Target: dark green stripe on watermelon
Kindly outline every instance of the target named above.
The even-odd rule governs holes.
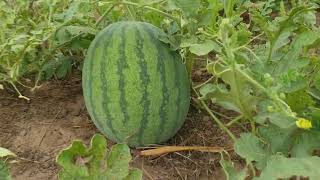
[[[180,69],[182,68],[178,68],[179,64],[176,62],[174,62],[175,68],[176,69],[175,74],[175,84],[177,89],[179,89],[179,93],[176,101],[176,106],[179,107],[182,99],[181,98],[182,93],[180,92],[182,91],[181,88],[185,88],[180,85],[181,81],[181,76]],[[172,131],[175,131],[178,127],[179,129],[180,124],[178,120],[174,121],[174,123],[172,127],[173,127]],[[177,111],[176,115],[176,119],[180,119],[180,115],[181,111]],[[174,54],[171,54],[174,60]]]
[[[108,93],[107,89],[109,84],[108,84],[106,72],[106,69],[103,68],[108,66],[106,64],[107,61],[106,61],[108,58],[106,53],[101,59],[100,66],[103,69],[100,69],[102,70],[95,72],[100,74],[100,76],[102,83],[102,88],[101,90],[103,99],[102,97],[102,100],[101,105],[105,111],[104,110],[105,114],[106,120],[104,121],[110,129],[111,131],[110,133],[114,140],[118,140],[116,133],[117,135],[117,133],[112,124],[115,119],[111,116],[111,113],[109,108],[108,107],[108,103],[112,94]],[[104,51],[106,51],[110,43],[111,45],[112,41],[112,35],[110,35],[108,36],[102,37],[102,41],[104,40],[105,42],[100,46],[102,46]],[[117,32],[119,28],[120,27],[118,27],[114,29],[113,32]]]
[[[136,52],[139,59],[139,61],[138,63],[140,67],[140,78],[142,81],[142,85],[143,89],[142,90],[142,94],[143,94],[141,99],[140,102],[144,109],[139,129],[138,140],[138,142],[142,145],[143,143],[142,138],[143,140],[144,131],[148,123],[148,117],[150,105],[148,90],[147,90],[150,79],[147,72],[147,63],[145,63],[145,59],[144,54],[142,50],[143,48],[144,38],[141,34],[137,26],[136,31],[137,41]]]
[[[138,22],[121,22],[108,26],[104,31],[100,32],[90,46],[83,71],[83,83],[84,95],[89,114],[101,132],[111,139],[118,142],[127,142],[131,146],[142,146],[164,142],[174,135],[183,123],[186,116],[190,101],[189,82],[185,68],[178,53],[170,50],[168,45],[158,40],[158,37],[164,33],[161,30],[150,24]],[[89,61],[94,64],[89,67]]]
[[[86,76],[83,76],[83,78],[89,78],[83,81],[88,84],[84,84],[85,87],[91,87],[89,88],[84,88],[84,91],[88,91],[83,93],[88,94],[88,99],[87,96],[84,96],[86,104],[86,106],[89,112],[92,116],[96,118],[97,118],[98,116],[100,120],[101,121],[94,121],[95,125],[100,129],[102,129],[108,133],[109,134],[109,138],[115,141],[117,140],[116,136],[115,135],[115,131],[112,126],[112,118],[110,118],[110,113],[107,108],[104,112],[104,116],[103,117],[99,117],[102,114],[98,115],[96,111],[96,97],[94,97],[92,92],[93,88],[93,83],[94,79],[93,78],[92,73],[96,71],[93,70],[93,64],[95,63],[100,64],[96,61],[98,61],[104,58],[103,56],[101,57],[95,57],[99,55],[100,55],[96,50],[97,50],[99,46],[102,47],[106,47],[110,44],[112,39],[110,38],[105,38],[108,37],[112,37],[113,33],[114,33],[113,29],[117,27],[113,26],[108,29],[105,29],[103,33],[106,34],[102,37],[94,39],[96,40],[92,43],[94,45],[87,51],[96,51],[96,52],[92,54],[94,58],[88,59],[86,59],[85,63],[90,65],[84,65],[84,68],[88,67],[89,69],[90,70],[83,69],[84,72],[88,71],[90,75]],[[105,107],[108,100],[108,96],[103,90],[103,96],[102,100],[103,105],[101,106]],[[101,88],[102,89],[103,89],[107,86],[105,82]],[[99,77],[104,81],[106,80],[103,77]],[[108,123],[108,127],[105,126],[104,123]],[[105,61],[101,61],[102,63]],[[104,120],[108,119],[108,121]]]
[[[126,27],[124,26],[123,26],[120,31],[121,33],[121,42],[119,46],[119,59],[117,64],[119,79],[119,83],[120,99],[120,103],[119,101],[124,116],[123,123],[127,123],[125,122],[128,121],[129,117],[127,109],[127,105],[128,105],[126,98],[125,91],[125,79],[124,81],[125,76],[123,70],[123,69],[128,68],[128,66],[126,62],[126,57],[125,53],[126,43],[125,31]]]
[[[160,126],[158,129],[156,141],[158,142],[161,141],[160,136],[163,133],[166,121],[167,121],[167,115],[166,110],[165,108],[168,103],[169,99],[168,89],[167,85],[166,81],[167,82],[165,74],[166,73],[165,68],[164,62],[165,58],[164,55],[158,50],[163,50],[163,46],[162,48],[160,45],[161,42],[155,42],[153,43],[157,46],[155,48],[159,47],[159,49],[157,49],[157,57],[156,55],[157,61],[157,71],[159,72],[161,81],[162,83],[162,88],[163,95],[162,93],[163,98],[161,103],[159,115],[161,120],[160,125]],[[158,39],[159,38],[155,32],[148,26],[144,26],[143,28],[149,35],[151,37],[154,39]]]

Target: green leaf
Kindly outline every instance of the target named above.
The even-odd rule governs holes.
[[[43,78],[47,80],[48,80],[53,77],[54,74],[57,67],[59,66],[60,62],[56,59],[51,59],[53,60],[48,60],[48,61],[44,63],[40,70],[40,71],[43,75]]]
[[[60,20],[63,20],[63,22],[67,22],[72,20],[73,18],[82,19],[86,14],[87,16],[89,12],[92,7],[90,3],[86,0],[82,1],[74,1],[68,6],[69,8],[62,13],[60,14],[56,14],[56,18]]]
[[[308,94],[306,90],[301,90],[291,93],[287,94],[285,101],[287,101],[286,102],[294,112],[299,113],[301,113],[306,110],[306,109],[315,105],[315,102],[312,97]]]
[[[292,145],[294,141],[294,135],[293,137],[294,130],[297,128],[283,129],[282,129],[272,124],[266,127],[262,126],[258,128],[258,131],[261,136],[268,144],[268,151],[271,151],[272,154],[281,153],[285,155],[289,155],[288,154]]]
[[[310,120],[311,118],[313,128],[317,130],[320,130],[320,108],[318,107],[313,107],[311,111]]]
[[[78,177],[88,177],[89,175],[89,171],[85,164],[82,160],[83,160],[83,157],[87,154],[86,152],[86,148],[81,141],[74,141],[71,146],[63,150],[58,154],[57,161],[58,164],[64,168],[59,172],[59,179],[64,180],[70,179],[74,179]]]
[[[320,143],[319,145],[320,137],[320,133],[317,131],[313,131],[297,130],[297,128],[283,129],[279,128],[275,126],[270,126],[268,127],[259,127],[259,133],[264,140],[268,144],[267,148],[271,151],[272,154],[281,154],[287,156],[303,158],[312,156],[314,150],[320,149]]]
[[[292,149],[292,156],[295,157],[306,157],[311,156],[316,149],[320,149],[320,132],[314,131],[309,131],[311,132],[306,131],[305,132],[299,135],[296,139],[295,144]]]
[[[245,170],[243,170],[239,172],[235,169],[234,164],[230,161],[225,160],[222,158],[219,162],[221,166],[224,171],[227,180],[244,180],[246,178],[246,174]]]
[[[273,57],[276,53],[278,51],[289,43],[289,38],[293,33],[297,28],[298,30],[299,24],[303,24],[303,21],[295,21],[295,18],[313,11],[313,9],[309,7],[302,6],[298,6],[293,8],[287,16],[283,16],[276,18],[272,22],[268,22],[267,18],[258,13],[255,13],[253,17],[253,21],[255,21],[266,34],[268,36],[269,44],[270,54],[268,54],[269,58],[271,58],[267,60],[273,60],[274,57]]]
[[[114,145],[107,159],[107,164],[108,170],[107,168],[106,175],[107,179],[122,179],[126,177],[129,173],[129,162],[131,161],[130,150],[128,146],[124,144],[116,144],[118,145]]]
[[[66,58],[61,62],[61,63],[57,69],[56,72],[56,74],[58,78],[62,78],[66,76],[67,74],[71,72],[72,65],[72,61],[70,59]]]
[[[133,169],[129,171],[129,175],[125,178],[123,179],[126,180],[141,180],[143,175],[141,170],[137,169]]]
[[[305,58],[301,58],[300,55],[303,49],[304,48],[313,45],[320,37],[320,36],[319,32],[309,31],[311,30],[306,30],[297,35],[291,44],[287,51],[281,59],[279,63],[276,64],[274,72],[277,74],[282,74],[286,73],[290,70],[297,70],[301,68],[306,67],[309,63],[309,59]]]
[[[290,28],[286,28],[288,29],[283,30],[281,34],[279,36],[275,41],[273,45],[272,53],[276,53],[274,52],[276,51],[282,47],[286,45],[290,42],[289,38],[291,34],[292,29]]]
[[[5,148],[0,147],[0,158],[7,157],[7,156],[11,156],[15,157],[16,155],[12,152],[9,150]]]
[[[90,174],[94,175],[98,175],[102,172],[100,172],[101,166],[105,165],[104,164],[103,160],[105,159],[106,153],[107,142],[104,136],[100,135],[101,134],[96,134],[91,140],[90,145],[92,147],[88,150],[87,154],[91,155],[90,156],[90,164],[89,168]]]
[[[248,28],[244,26],[246,25],[240,24],[237,31],[232,34],[231,39],[232,46],[236,48],[240,46],[242,46],[249,42],[251,39],[251,37],[252,33],[247,29]]]
[[[0,159],[0,179],[3,180],[11,180],[11,176],[10,176],[8,168],[6,166],[5,162]]]
[[[308,83],[305,79],[305,78],[299,71],[295,70],[286,70],[288,71],[283,71],[287,73],[283,75],[278,79],[279,86],[280,84],[281,86],[281,91],[286,93],[290,93],[301,90],[307,88],[308,84]]]
[[[287,128],[293,127],[295,124],[295,120],[293,117],[289,116],[283,112],[259,112],[257,116],[254,117],[254,120],[259,123],[262,124],[266,122],[267,120],[271,122],[273,124],[279,127],[284,129]]]
[[[148,12],[145,12],[143,17],[145,22],[152,22],[152,24],[154,24],[156,26],[160,27],[162,22],[164,18],[163,16],[158,16],[160,15],[156,12],[150,11],[146,11]]]
[[[74,141],[71,146],[64,150],[60,152],[57,158],[57,163],[63,168],[59,173],[59,179],[64,180],[71,180],[84,179],[91,180],[112,179],[116,179],[123,180],[121,179],[132,180],[140,180],[142,177],[142,172],[137,169],[129,170],[129,163],[131,160],[131,156],[129,147],[127,145],[123,144],[114,145],[109,153],[107,153],[107,142],[105,138],[99,134],[95,134],[91,140],[90,144],[90,148],[87,149],[80,141]]]
[[[55,36],[56,42],[54,43],[58,44],[62,44],[67,42],[71,42],[75,37],[82,35],[88,35],[88,34],[93,36],[96,34],[96,30],[90,27],[82,26],[77,26],[71,25],[69,26],[65,26],[61,27],[56,33]]]
[[[227,109],[232,110],[238,112],[242,114],[246,117],[251,117],[256,110],[258,99],[251,94],[252,90],[250,85],[244,77],[238,71],[230,69],[228,66],[224,66],[216,64],[209,64],[207,67],[207,71],[221,78],[226,84],[220,84],[213,88],[212,86],[211,92],[206,95],[206,98],[212,98],[212,101]],[[237,68],[241,68],[239,64]],[[227,85],[231,87],[227,88]],[[206,88],[208,87],[203,87]]]
[[[216,103],[225,108],[231,110],[241,113],[241,110],[234,98],[230,93],[226,87],[222,84],[217,85],[211,84],[207,84],[203,86],[202,86],[200,90],[201,95],[202,95],[200,99],[210,99],[215,103]]]
[[[208,84],[203,85],[200,89],[199,91],[201,95],[202,100],[203,99],[207,99],[211,97],[209,96],[210,94],[211,93],[215,91],[216,91],[217,87],[216,89],[217,86],[216,85],[211,83],[206,83]]]
[[[193,45],[197,44],[198,39],[197,38],[196,36],[185,36],[183,37],[182,37],[181,41],[180,48],[184,48],[189,47]]]
[[[236,153],[242,157],[242,158],[246,159],[247,163],[254,161],[258,162],[260,164],[258,165],[261,169],[262,166],[263,168],[265,164],[269,155],[269,152],[267,152],[258,137],[257,137],[251,133],[243,133],[240,138],[236,140],[234,148]]]
[[[198,56],[202,56],[206,55],[212,51],[215,50],[217,52],[221,52],[221,48],[216,42],[209,40],[205,41],[204,43],[200,44],[195,44],[191,45],[189,51],[190,49],[190,52]]]
[[[47,80],[53,77],[53,76],[55,73],[58,78],[62,78],[64,77],[69,73],[71,72],[72,64],[72,62],[69,57],[65,56],[61,54],[59,54],[53,59],[49,60],[43,64],[43,65],[40,71],[43,75],[46,80]]]
[[[207,1],[209,4],[207,8],[204,8],[199,11],[199,14],[201,14],[199,22],[199,25],[202,26],[204,26],[202,25],[216,27],[218,26],[217,19],[218,21],[219,12],[224,9],[223,2],[219,0],[207,0]]]
[[[167,44],[169,44],[171,49],[175,51],[179,48],[180,41],[179,43],[176,37],[175,39],[175,36],[164,34],[160,34],[158,38],[161,41]]]
[[[295,17],[295,21],[302,22],[308,26],[315,26],[317,22],[317,20],[316,13],[311,11],[312,12],[308,12],[299,16],[296,19]]]
[[[197,14],[201,4],[201,1],[199,0],[172,0],[178,8],[180,8],[185,16],[189,18],[195,17]]]
[[[311,88],[308,92],[309,94],[319,102],[320,100],[320,89],[315,88]]]
[[[320,70],[317,74],[316,78],[315,79],[315,89],[316,87],[319,91],[320,89]]]
[[[319,179],[320,175],[319,166],[320,168],[320,159],[319,157],[315,157],[293,158],[287,158],[283,156],[278,155],[274,155],[268,160],[266,168],[264,169],[263,170],[259,178],[254,178],[254,180],[273,180],[289,178],[293,176],[298,176],[309,177],[310,179],[311,180],[315,180]]]
[[[2,180],[11,180],[11,177],[8,169],[5,162],[1,159],[2,158],[10,156],[15,157],[17,156],[12,152],[9,150],[5,148],[0,147],[0,178]]]

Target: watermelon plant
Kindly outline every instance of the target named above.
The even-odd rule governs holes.
[[[83,68],[83,91],[87,109],[97,127],[112,140],[119,143],[126,142],[131,146],[145,146],[149,144],[157,144],[165,141],[174,135],[182,125],[186,117],[188,110],[190,98],[188,75],[179,54],[170,50],[169,46],[158,39],[165,35],[160,29],[150,24],[141,22],[118,22],[110,25],[100,32],[90,46]]]
[[[246,160],[248,170],[258,179],[266,179],[289,178],[293,176],[307,176],[314,180],[318,175],[317,166],[320,162],[320,158],[313,153],[319,148],[319,110],[317,106],[319,99],[319,89],[316,85],[319,74],[319,58],[318,54],[319,42],[319,28],[316,22],[315,10],[320,7],[315,3],[304,1],[293,1],[289,2],[279,1],[261,1],[253,3],[249,1],[202,1],[198,0],[186,1],[167,1],[162,8],[173,17],[165,16],[160,24],[167,34],[166,38],[161,36],[160,40],[171,45],[172,49],[179,49],[185,60],[189,74],[194,67],[195,59],[203,58],[206,63],[207,72],[213,75],[208,81],[194,85],[193,92],[197,98],[196,103],[202,105],[203,108],[222,129],[226,131],[235,142],[235,152]],[[226,109],[237,112],[237,117],[229,117],[230,121],[225,123],[218,118],[210,109],[209,102],[214,103]],[[221,164],[229,178],[245,178],[244,172],[236,173],[231,162],[222,159]],[[238,138],[227,128],[239,124],[250,124],[251,130]],[[130,3],[126,1],[119,1],[123,5],[142,7],[134,11],[135,18],[147,19],[138,16],[143,8],[143,3]],[[281,169],[280,174],[275,171]]]
[[[0,5],[0,82],[1,86],[8,88],[12,88],[18,93],[19,97],[29,100],[29,98],[21,94],[19,89],[25,89],[34,90],[38,88],[41,80],[48,80],[52,78],[62,78],[69,74],[72,66],[78,66],[81,64],[82,54],[96,34],[94,13],[93,8],[96,4],[88,0],[84,1],[58,0],[46,0],[30,1],[17,0],[13,1],[1,1]],[[104,10],[104,6],[100,6],[98,10]]]
[[[74,180],[78,179],[93,180],[109,179],[118,180],[138,180],[142,179],[142,174],[141,170],[129,168],[129,163],[131,160],[130,150],[128,146],[124,144],[118,144],[113,146],[111,150],[107,150],[107,141],[101,134],[97,134],[92,137],[90,144],[90,146],[88,149],[80,140],[76,140],[67,148],[61,151],[58,155],[56,161],[61,167],[61,169],[58,176],[60,180]]]
[[[239,115],[225,125],[214,116],[212,116],[218,123],[235,141],[235,151],[242,157],[246,159],[249,169],[255,177],[257,173],[255,169],[263,173],[256,179],[266,179],[289,178],[294,175],[299,176],[307,176],[314,180],[318,175],[317,166],[320,162],[320,158],[313,153],[319,148],[319,110],[315,105],[319,99],[311,93],[315,91],[314,78],[319,76],[318,65],[318,53],[320,33],[315,21],[315,13],[316,5],[303,2],[298,3],[291,9],[287,9],[282,1],[279,17],[275,18],[261,15],[260,9],[251,8],[249,13],[252,14],[252,24],[248,25],[239,18],[239,14],[244,12],[243,7],[253,5],[249,3],[242,6],[230,5],[238,8],[220,18],[218,24],[198,29],[198,34],[203,34],[207,37],[205,41],[196,36],[194,44],[187,44],[191,53],[207,57],[207,71],[215,76],[208,82],[199,86],[199,93],[196,88],[194,93],[199,94],[199,100],[210,114],[210,109],[202,102],[208,100],[224,108],[237,112]],[[245,133],[238,139],[226,128],[238,122],[251,124],[251,133]],[[221,5],[221,9],[227,12],[226,6]],[[293,95],[299,92],[299,96],[289,99]],[[215,56],[210,56],[209,52],[214,52]]]

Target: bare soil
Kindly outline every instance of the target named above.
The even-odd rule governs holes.
[[[75,139],[83,140],[87,144],[92,136],[98,132],[87,113],[84,105],[81,87],[81,79],[79,74],[63,81],[51,81],[43,84],[41,88],[35,92],[23,92],[32,100],[28,102],[18,98],[13,92],[0,90],[0,146],[9,149],[18,155],[17,162],[10,165],[10,170],[14,180],[56,180],[59,169],[55,162],[55,158],[60,150],[68,146]],[[197,152],[179,152],[163,155],[159,157],[140,157],[134,154],[132,165],[141,168],[144,173],[144,179],[178,179],[221,180],[225,179],[224,174],[219,165],[220,154]],[[219,129],[205,113],[191,107],[186,122],[181,130],[166,145],[187,145],[231,147],[232,143],[225,133]],[[237,159],[233,152],[230,152],[233,160],[240,166],[244,163]],[[237,135],[242,131],[238,127],[231,130]],[[140,150],[133,150],[134,153]]]

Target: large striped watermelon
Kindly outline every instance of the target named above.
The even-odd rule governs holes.
[[[84,63],[83,72],[83,90],[86,106],[93,121],[100,131],[113,141],[120,142],[126,142],[131,146],[144,146],[152,144],[164,142],[174,135],[182,125],[185,119],[189,107],[190,97],[189,83],[186,70],[179,54],[169,49],[168,45],[158,40],[160,35],[164,35],[160,29],[150,24],[142,22],[119,22],[108,26],[98,34],[90,46]]]

